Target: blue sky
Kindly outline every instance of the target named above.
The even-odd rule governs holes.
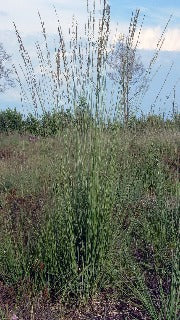
[[[159,74],[154,80],[143,105],[143,111],[147,111],[160,88],[163,82],[168,69],[173,61],[174,63],[172,71],[162,93],[162,97],[158,105],[157,110],[162,105],[165,111],[170,110],[172,103],[172,98],[170,97],[165,106],[163,103],[165,97],[171,92],[173,87],[180,75],[180,0],[169,1],[165,0],[109,0],[111,8],[111,22],[112,30],[114,30],[118,21],[118,31],[125,33],[127,32],[132,10],[139,8],[141,12],[140,22],[145,13],[145,18],[140,47],[142,60],[146,66],[149,60],[152,56],[157,42],[166,23],[171,13],[174,14],[168,28],[165,41],[157,63],[161,66]],[[49,34],[52,38],[56,31],[56,26],[53,9],[54,4],[62,20],[64,33],[66,33],[71,22],[73,12],[79,22],[83,25],[86,8],[86,0],[5,0],[0,0],[0,42],[3,42],[5,48],[12,56],[13,62],[17,65],[22,62],[19,57],[16,36],[11,22],[15,21],[23,37],[25,43],[33,58],[35,54],[33,43],[39,38],[40,27],[37,12],[39,9],[46,23]],[[8,107],[17,107],[20,111],[21,107],[19,89],[18,87],[11,89],[0,95],[0,109],[4,109]],[[176,99],[177,104],[180,104],[180,83],[178,83],[176,89],[177,94]],[[99,0],[96,0],[97,7],[99,4]]]
[[[180,26],[180,7],[179,0],[170,1],[168,0],[154,0],[156,1],[150,0],[143,0],[139,1],[135,0],[134,1],[130,0],[124,1],[126,0],[117,1],[119,0],[110,0],[111,7],[112,9],[112,13],[113,17],[120,18],[122,19],[120,20],[128,19],[129,15],[129,11],[139,8],[140,9],[142,13],[146,15],[147,19],[146,23],[152,26],[154,25],[155,26],[162,23],[166,21],[167,17],[172,13],[173,14],[175,19],[174,20],[171,26],[173,25],[176,26]]]
[[[151,25],[156,25],[160,23],[161,23],[167,19],[168,15],[173,14],[175,19],[173,24],[176,26],[180,26],[180,4],[179,0],[175,0],[171,1],[167,0],[121,0],[109,0],[110,5],[111,3],[112,13],[113,17],[119,18],[119,16],[122,20],[127,19],[128,19],[129,15],[129,11],[139,8],[140,9],[142,13],[146,14],[147,18],[147,24]]]

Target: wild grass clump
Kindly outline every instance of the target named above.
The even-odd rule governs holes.
[[[44,22],[40,19],[45,48],[41,48],[40,44],[36,43],[40,72],[37,74],[29,55],[24,46],[17,28],[16,32],[24,65],[23,73],[26,79],[27,90],[18,77],[24,99],[29,98],[34,106],[34,114],[30,114],[23,118],[15,113],[14,120],[23,121],[23,130],[13,127],[13,132],[2,129],[0,137],[0,285],[6,293],[12,287],[16,296],[12,309],[17,305],[16,312],[19,318],[31,319],[39,316],[34,310],[41,303],[34,303],[39,294],[43,309],[49,301],[49,312],[55,309],[52,305],[57,303],[63,310],[63,304],[69,308],[82,302],[91,303],[97,293],[105,303],[110,300],[110,306],[106,315],[113,319],[114,312],[122,315],[121,310],[131,318],[148,319],[178,319],[178,245],[179,219],[178,215],[179,173],[179,146],[178,115],[172,120],[153,115],[140,118],[134,117],[125,98],[128,90],[122,91],[120,82],[115,101],[111,100],[114,113],[109,115],[105,102],[107,84],[106,80],[110,11],[108,4],[105,0],[102,5],[102,16],[99,22],[98,35],[95,31],[95,1],[93,9],[89,14],[85,32],[87,43],[78,38],[77,22],[73,19],[69,47],[63,37],[58,18],[58,45],[55,49],[55,60],[49,49]],[[133,45],[133,35],[136,30],[139,11],[132,17],[126,49],[131,50]],[[161,37],[154,56],[145,74],[149,75],[163,42]],[[3,295],[5,303],[1,303],[1,290],[0,293],[0,305],[2,312],[8,314],[5,305],[10,305],[9,295]],[[21,308],[23,301],[29,300],[28,309]],[[124,78],[129,90],[132,83],[130,78]],[[57,313],[55,319],[61,316],[58,309]]]
[[[16,192],[8,197],[11,203],[9,217],[4,217],[4,231],[7,237],[8,244],[4,239],[2,249],[3,278],[7,281],[10,276],[12,283],[22,280],[24,278],[30,278],[39,287],[45,285],[56,290],[71,292],[77,295],[83,296],[87,296],[94,291],[98,284],[110,243],[111,225],[112,213],[114,205],[114,188],[115,188],[113,160],[112,155],[107,151],[103,150],[105,142],[100,133],[97,140],[97,135],[88,135],[82,138],[81,144],[77,145],[72,160],[69,156],[69,149],[72,145],[68,138],[64,135],[64,144],[65,152],[64,157],[59,164],[58,170],[52,186],[53,208],[45,214],[44,219],[38,223],[41,216],[39,212],[39,217],[33,216],[36,220],[36,225],[32,224],[29,230],[25,230],[28,219],[32,219],[33,212],[31,207],[27,208],[23,204],[29,200],[25,198],[16,197]],[[29,217],[26,216],[25,209],[30,209],[28,213]],[[18,203],[22,204],[23,208],[18,207]],[[79,130],[73,133],[79,135]],[[14,203],[15,209],[11,208]]]
[[[4,139],[9,139],[8,148],[12,147],[14,151],[8,159],[1,157],[1,246],[0,270],[2,282],[20,289],[25,286],[35,293],[46,288],[52,297],[77,301],[84,299],[100,290],[111,288],[115,300],[122,298],[136,304],[153,318],[161,315],[161,320],[169,314],[176,319],[178,298],[177,286],[178,282],[177,256],[178,244],[178,166],[178,135],[176,130],[159,129],[155,132],[148,129],[142,134],[119,129],[111,131],[89,131],[83,134],[76,128],[70,129],[53,138],[42,138],[34,142],[28,141],[26,137],[9,135]],[[76,135],[79,139],[77,145]]]
[[[106,170],[109,177],[109,182],[101,173],[102,168],[100,164],[103,156],[97,154],[98,160],[94,160],[94,154],[88,158],[90,164],[86,163],[87,159],[82,159],[82,162],[76,163],[73,176],[65,175],[61,186],[57,180],[54,186],[54,191],[56,195],[56,211],[48,218],[48,222],[43,231],[40,247],[40,260],[45,261],[47,268],[47,275],[45,271],[45,277],[48,276],[53,287],[56,286],[60,289],[64,288],[66,292],[71,292],[82,297],[88,297],[97,287],[100,281],[100,277],[105,263],[105,258],[109,248],[112,218],[113,200],[112,183],[113,177],[109,171],[112,170],[110,162],[106,164]]]

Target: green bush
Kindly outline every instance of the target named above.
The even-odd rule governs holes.
[[[9,133],[15,131],[19,131],[20,133],[23,129],[24,125],[23,117],[21,113],[16,110],[17,109],[12,110],[9,108],[4,111],[1,111],[0,114],[0,132],[4,132]]]
[[[26,119],[25,122],[25,130],[31,133],[31,134],[38,135],[40,134],[40,130],[41,128],[40,124],[40,120],[32,114],[29,114]]]
[[[58,131],[63,129],[68,126],[71,122],[72,118],[70,111],[71,110],[64,111],[60,111],[58,112],[54,110],[51,112],[47,112],[43,114],[41,121],[41,134],[44,136],[54,135],[57,134]]]
[[[92,113],[88,104],[85,97],[84,98],[83,96],[79,98],[78,105],[76,106],[75,113],[75,127],[76,125],[78,129],[82,131],[86,131],[93,123],[94,121]]]

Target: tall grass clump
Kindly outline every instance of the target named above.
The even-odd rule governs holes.
[[[71,299],[75,301],[86,300],[98,291],[110,288],[122,300],[122,294],[124,299],[143,312],[144,319],[166,319],[177,318],[178,290],[177,250],[179,221],[177,217],[178,207],[177,201],[179,152],[177,127],[174,123],[168,127],[163,118],[151,115],[145,118],[135,118],[131,112],[132,104],[128,102],[132,81],[131,72],[128,68],[128,56],[134,64],[140,34],[135,38],[138,25],[139,9],[132,16],[126,43],[127,57],[124,58],[123,79],[116,87],[113,78],[110,87],[107,80],[109,69],[107,61],[110,49],[110,8],[106,0],[101,3],[101,16],[97,22],[96,2],[89,3],[87,20],[84,34],[78,37],[78,24],[74,17],[69,32],[70,37],[69,42],[64,38],[56,9],[57,25],[57,44],[52,52],[49,47],[45,24],[39,13],[42,30],[43,43],[36,42],[38,73],[15,24],[15,30],[23,63],[20,70],[15,69],[21,90],[22,101],[34,107],[34,113],[28,115],[24,122],[24,137],[20,136],[16,152],[5,147],[0,149],[0,164],[3,171],[1,187],[0,222],[3,227],[0,236],[0,280],[17,288],[27,287],[34,293],[47,291],[53,298],[61,297],[65,301]],[[141,105],[153,67],[163,43],[163,39],[167,24],[158,43],[156,50],[148,68],[143,75],[145,85],[135,97],[137,108]],[[34,139],[28,137],[27,132],[33,134]],[[23,73],[25,83],[21,79]],[[128,55],[128,49],[133,55]],[[16,166],[11,165],[15,160]]]
[[[100,279],[110,242],[110,237],[114,192],[114,166],[112,156],[109,152],[108,139],[104,140],[99,122],[102,117],[103,100],[105,80],[104,76],[109,30],[110,10],[105,0],[99,25],[98,34],[95,36],[95,2],[93,12],[90,12],[85,30],[87,41],[78,39],[78,29],[77,22],[73,18],[71,30],[71,39],[69,44],[64,40],[58,16],[58,46],[55,50],[55,66],[48,46],[47,36],[44,23],[39,13],[45,47],[45,53],[37,42],[36,46],[40,71],[40,79],[38,79],[29,55],[24,46],[18,30],[15,25],[16,33],[20,47],[20,52],[23,59],[27,85],[34,107],[35,115],[28,118],[30,128],[38,132],[38,122],[35,118],[40,107],[43,113],[41,123],[45,133],[49,134],[48,128],[52,129],[51,134],[56,133],[57,115],[64,112],[64,105],[68,106],[75,118],[74,127],[67,129],[63,134],[65,152],[64,157],[56,170],[57,176],[53,184],[53,196],[55,204],[53,209],[48,212],[37,235],[27,234],[26,251],[24,253],[23,232],[19,226],[19,237],[8,237],[9,245],[6,259],[7,264],[13,275],[13,281],[29,276],[37,286],[46,285],[57,290],[86,297],[95,290]],[[69,132],[73,130],[73,138],[75,146],[73,160],[69,158],[71,153],[69,142]],[[22,90],[22,99],[26,95],[19,77],[18,79]],[[48,106],[55,109],[54,113],[48,113]],[[21,226],[24,218],[22,211],[22,220],[18,220]],[[42,268],[38,269],[38,263],[42,263]],[[8,262],[8,256],[11,261],[11,268]],[[33,261],[37,261],[37,269],[35,266]],[[107,151],[103,150],[107,143]],[[64,103],[60,108],[60,102]],[[66,47],[70,50],[69,54]]]
[[[34,107],[34,111],[35,115],[48,112],[52,110],[64,112],[67,108],[75,114],[80,99],[84,98],[90,111],[98,122],[102,118],[106,121],[116,119],[123,121],[126,124],[133,113],[140,109],[145,95],[151,83],[152,74],[164,41],[165,32],[171,19],[171,16],[165,26],[149,64],[147,69],[137,63],[138,59],[138,47],[144,19],[139,27],[140,11],[136,10],[132,15],[127,36],[119,39],[118,30],[113,36],[116,40],[112,43],[112,35],[110,25],[110,7],[106,0],[99,5],[94,1],[89,2],[87,20],[85,24],[83,33],[74,17],[69,31],[69,35],[65,40],[59,18],[56,9],[55,12],[57,19],[57,35],[54,40],[55,44],[55,48],[51,50],[44,22],[39,12],[39,17],[42,30],[43,41],[35,43],[37,55],[37,62],[33,61],[25,47],[22,39],[16,25],[14,24],[16,34],[23,63],[20,70],[14,67],[21,90],[21,95],[22,103],[27,106]],[[118,50],[122,51],[121,58],[118,72],[121,76],[114,73],[112,68],[118,69],[118,66],[112,63],[116,58]],[[100,17],[97,16],[96,6],[101,9]],[[136,82],[139,82],[138,90],[136,91]],[[158,101],[160,93],[158,93],[156,101]],[[116,46],[120,43],[120,49]],[[113,76],[109,77],[112,72]]]
[[[47,269],[47,275],[45,271],[45,277],[50,277],[50,283],[61,288],[64,288],[65,292],[72,292],[82,297],[86,297],[96,289],[101,279],[106,255],[109,251],[112,219],[112,212],[114,204],[114,172],[112,156],[109,156],[108,162],[104,164],[107,154],[98,149],[103,148],[98,144],[103,140],[85,143],[83,140],[83,145],[78,144],[73,161],[71,171],[67,166],[69,159],[65,159],[64,165],[61,170],[61,178],[57,178],[54,187],[54,192],[56,200],[55,211],[50,213],[48,217],[48,224],[45,224],[40,242],[40,260],[44,261]],[[98,139],[103,139],[99,135]],[[106,176],[104,178],[104,172],[106,172]],[[59,181],[64,181],[60,185]]]

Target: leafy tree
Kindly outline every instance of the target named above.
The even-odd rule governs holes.
[[[3,45],[4,44],[0,43],[0,93],[4,92],[7,88],[12,87],[14,87],[14,81],[12,77],[13,70],[7,67],[6,64],[6,63],[10,61],[11,57],[9,54],[7,54],[3,47]]]
[[[109,72],[109,77],[113,80],[119,84],[119,91],[121,94],[121,104],[123,108],[124,120],[125,123],[128,122],[130,115],[130,108],[131,102],[141,91],[144,87],[145,83],[145,69],[141,60],[140,54],[138,56],[137,49],[138,41],[135,42],[135,35],[139,13],[137,9],[136,13],[132,19],[129,29],[129,33],[127,36],[123,35],[119,36],[117,41],[108,55],[107,63],[108,63],[110,71]]]

